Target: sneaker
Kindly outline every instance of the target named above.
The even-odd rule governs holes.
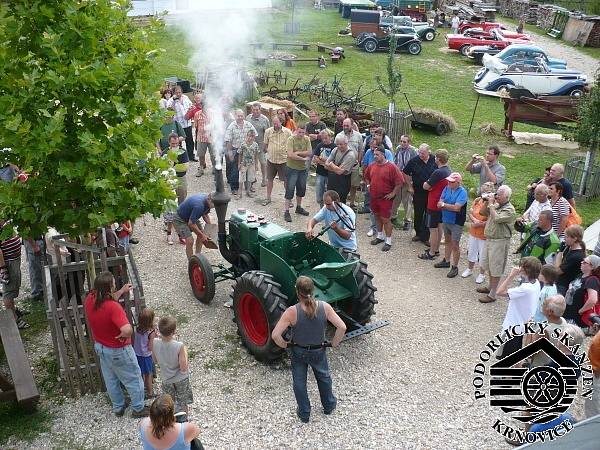
[[[461,275],[462,278],[466,278],[472,275],[472,273],[473,273],[471,269],[467,268],[468,269],[465,269]]]
[[[126,408],[124,407],[118,410],[114,411],[113,411],[116,417],[122,417],[124,415],[125,411]]]
[[[135,411],[133,409],[131,415],[132,417],[133,418],[143,418],[148,416],[149,414],[149,407],[145,406],[139,411]]]
[[[330,415],[335,411],[337,404],[337,400],[334,405],[329,409],[323,411],[325,415]]]
[[[387,243],[386,243],[382,246],[381,251],[386,252],[390,250],[391,249],[391,245]]]
[[[233,299],[228,299],[230,300],[225,301],[223,304],[224,307],[228,308],[232,308],[233,306]]]
[[[309,214],[309,212],[302,207],[301,206],[297,206],[295,210],[295,213],[298,214],[305,216],[308,216]]]
[[[490,293],[490,289],[489,288],[485,286],[481,286],[481,287],[476,288],[476,292],[485,294],[489,294]]]
[[[203,176],[204,172],[204,169],[201,167],[199,167],[197,173],[196,172],[196,177],[200,177]]]
[[[491,303],[496,301],[496,299],[489,296],[490,295],[486,295],[478,299],[480,303]]]
[[[484,282],[485,280],[485,275],[480,273],[476,278],[475,282],[476,284],[480,284]]]
[[[292,220],[291,216],[289,212],[289,210],[286,210],[284,214],[284,220],[287,222],[292,222]]]
[[[450,262],[445,260],[445,258],[440,261],[434,264],[434,267],[437,268],[450,268]]]
[[[308,423],[309,421],[309,417],[304,417],[300,416],[299,410],[297,408],[296,413],[297,417],[304,423]]]
[[[167,237],[167,241],[168,245],[173,245],[174,243],[173,239],[171,234],[168,234]]]
[[[376,238],[370,241],[370,244],[373,245],[377,245],[385,241],[382,239],[380,239],[376,237]]]
[[[458,274],[458,270],[457,266],[452,266],[450,270],[447,274],[447,278],[453,278],[457,276]]]
[[[375,233],[375,232],[372,228],[368,230],[367,235],[368,237],[372,237]]]

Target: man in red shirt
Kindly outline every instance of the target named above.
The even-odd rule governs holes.
[[[118,417],[123,416],[126,406],[121,384],[126,388],[131,400],[132,417],[137,418],[144,417],[149,414],[148,408],[144,406],[144,389],[140,370],[135,353],[131,344],[131,337],[133,330],[118,299],[132,288],[131,284],[126,284],[119,290],[115,292],[115,281],[113,275],[109,272],[102,272],[95,278],[94,289],[89,292],[84,303],[85,312],[95,342],[94,347],[99,358],[101,370],[109,396],[112,402],[114,414]]]
[[[442,191],[448,183],[447,177],[451,175],[451,170],[448,165],[449,155],[447,150],[443,149],[438,149],[435,154],[435,161],[438,168],[434,171],[430,177],[423,185],[423,189],[428,191],[426,224],[430,231],[430,249],[426,250],[423,254],[417,256],[421,259],[432,260],[439,255],[439,250],[442,233],[441,210],[438,206]]]
[[[384,242],[381,250],[385,252],[390,250],[391,246],[391,239],[393,227],[390,219],[392,214],[393,199],[399,192],[404,181],[402,174],[396,165],[388,161],[385,156],[385,149],[382,145],[378,145],[374,152],[375,161],[368,166],[364,174],[364,178],[369,186],[369,190],[371,202],[371,210],[375,217],[377,229],[377,235],[370,243],[374,245]]]

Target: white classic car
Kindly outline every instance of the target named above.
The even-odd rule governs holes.
[[[532,94],[539,95],[558,96],[562,95],[581,96],[587,87],[587,76],[580,71],[565,69],[550,69],[544,60],[539,58],[534,62],[518,62],[508,65],[504,64],[498,58],[485,54],[483,58],[484,67],[477,72],[474,79],[474,88],[482,93],[495,92],[506,94],[511,86],[528,89]]]

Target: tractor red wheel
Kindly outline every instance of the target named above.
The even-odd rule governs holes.
[[[242,341],[250,353],[254,355],[259,361],[270,361],[280,357],[284,350],[277,346],[271,337],[271,333],[287,306],[287,297],[280,291],[279,286],[273,279],[271,275],[261,271],[248,271],[238,278],[233,289],[233,307],[235,319]]]
[[[206,257],[200,254],[195,254],[188,260],[188,274],[193,293],[197,300],[208,305],[211,302],[215,294],[215,282],[212,267]]]

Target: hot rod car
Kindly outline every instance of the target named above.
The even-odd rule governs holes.
[[[356,39],[356,46],[363,49],[369,53],[373,53],[379,50],[388,50],[389,48],[392,34],[388,34],[382,37],[377,37],[375,33],[361,33]],[[418,55],[422,49],[420,40],[416,34],[404,34],[392,33],[397,38],[397,51],[406,51],[412,55]]]

